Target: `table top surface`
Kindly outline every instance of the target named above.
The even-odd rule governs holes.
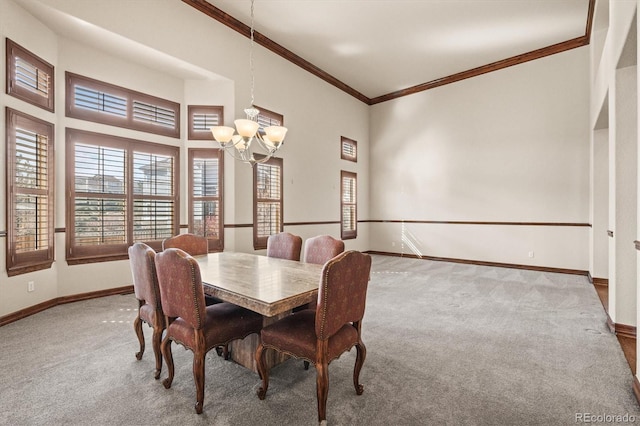
[[[294,308],[316,300],[323,265],[312,264],[245,253],[229,252],[219,252],[201,256],[194,256],[199,265],[205,293],[254,311],[266,316],[274,316],[289,311]]]

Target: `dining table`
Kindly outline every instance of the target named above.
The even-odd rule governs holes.
[[[307,263],[247,253],[224,251],[195,257],[199,265],[205,294],[259,313],[263,316],[263,326],[270,324],[287,315],[295,308],[316,300],[323,265]],[[259,334],[251,334],[244,339],[231,342],[229,346],[231,357],[235,362],[257,372],[255,353],[260,340]],[[288,356],[269,350],[266,356],[266,362],[270,368],[284,361]]]

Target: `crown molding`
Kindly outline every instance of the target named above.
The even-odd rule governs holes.
[[[303,69],[368,105],[372,105],[413,94],[498,70],[587,45],[590,41],[595,7],[595,0],[589,0],[587,16],[584,35],[579,37],[529,52],[441,78],[372,98],[368,97],[296,54],[287,49],[260,33],[254,30],[254,41],[264,47]],[[237,19],[221,10],[205,0],[181,0],[187,4],[248,38],[251,36],[251,28]]]

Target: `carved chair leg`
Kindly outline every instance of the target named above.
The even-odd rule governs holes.
[[[199,349],[194,352],[193,365],[193,370],[194,380],[196,388],[196,400],[195,409],[197,414],[201,414],[203,410],[204,393],[205,371],[205,366],[204,362],[206,353],[201,349]]]
[[[231,356],[231,352],[229,350],[228,344],[225,344],[223,350],[223,359],[225,360],[229,360]]]
[[[139,343],[140,349],[135,355],[137,360],[141,360],[145,349],[145,343],[144,336],[142,328],[142,320],[140,320],[139,311],[133,323],[134,330],[138,339]]]
[[[317,387],[317,394],[318,416],[318,422],[326,421],[326,405],[328,394],[329,381],[328,372],[328,365],[325,361],[316,363],[317,379],[316,377]]]
[[[166,389],[170,389],[174,376],[174,366],[171,349],[171,339],[166,335],[162,342],[161,347],[161,351],[166,363],[168,372],[168,377],[163,381],[163,385]]]
[[[152,339],[153,350],[154,352],[156,364],[155,375],[155,380],[159,379],[161,372],[162,365],[161,342],[163,330],[160,328],[156,327],[153,332]]]
[[[359,383],[359,378],[360,372],[365,360],[366,356],[366,348],[364,344],[360,341],[356,346],[357,351],[356,360],[354,368],[353,380],[355,389],[357,395],[361,395],[364,389],[362,384]]]
[[[215,349],[218,356],[223,357],[223,359],[228,360],[230,359],[230,352],[228,348],[228,345],[223,345],[225,346],[217,346]]]
[[[269,374],[264,357],[264,353],[265,349],[261,342],[256,351],[255,357],[259,376],[262,381],[262,385],[259,389],[257,393],[260,400],[264,400],[266,396],[267,391],[269,382]]]

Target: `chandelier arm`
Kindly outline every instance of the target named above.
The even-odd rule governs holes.
[[[261,147],[262,148],[269,153],[271,157],[279,148],[282,144],[281,142],[277,147],[272,142],[272,146],[267,145],[267,143],[263,141],[263,137],[261,134],[257,133],[256,135],[256,139]]]
[[[252,165],[253,163],[252,157],[248,157],[244,155],[239,151],[232,146],[229,146],[225,147],[220,147],[220,150],[226,151],[227,152],[236,160],[240,162]]]

